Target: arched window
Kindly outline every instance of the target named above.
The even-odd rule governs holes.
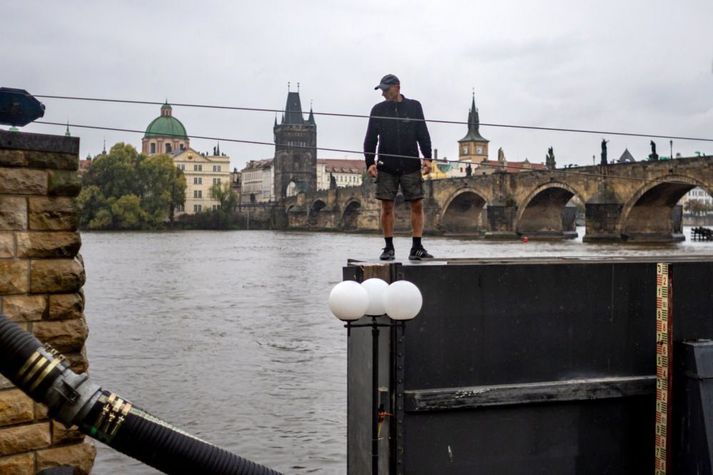
[[[293,196],[297,194],[297,187],[295,182],[291,181],[288,185],[286,189],[286,196],[289,197]]]
[[[150,145],[150,152],[151,154],[155,154],[156,152],[156,144],[155,142],[151,142]]]
[[[165,153],[171,153],[172,149],[171,145],[170,143],[166,143],[165,146]]]

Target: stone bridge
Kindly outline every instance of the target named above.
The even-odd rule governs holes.
[[[676,159],[514,173],[495,173],[468,177],[425,181],[424,206],[426,217],[425,233],[476,236],[496,238],[517,238],[524,235],[535,238],[567,238],[576,236],[573,202],[578,201],[584,205],[585,225],[584,241],[612,241],[624,240],[658,242],[682,240],[678,202],[691,188],[698,187],[713,195],[713,156]],[[290,228],[320,230],[379,231],[379,203],[374,197],[374,184],[369,180],[363,186],[330,190],[288,198],[280,209],[286,213],[281,221]],[[408,206],[399,196],[396,209],[397,217],[396,230],[406,232],[410,228]]]

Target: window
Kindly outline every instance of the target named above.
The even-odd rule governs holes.
[[[202,171],[202,164],[194,164],[194,171]]]
[[[150,152],[151,154],[155,154],[156,152],[156,144],[155,142],[151,142],[150,145]]]
[[[219,206],[215,204],[213,206],[212,204],[212,209],[215,210],[217,210]]]
[[[180,164],[176,167],[180,170],[185,171],[185,164]]]
[[[194,198],[202,198],[202,190],[194,190]]]
[[[180,149],[181,151],[185,150],[185,146],[182,142],[180,145]]]
[[[466,146],[462,147],[462,154],[466,155],[467,153],[468,155],[468,148],[469,147]]]
[[[197,213],[202,211],[202,205],[198,204],[197,204],[195,205],[194,206],[194,212]]]
[[[478,154],[482,154],[483,152],[483,148],[480,146],[479,145],[476,149],[476,153]]]
[[[201,185],[202,183],[202,177],[194,177],[194,179],[193,183],[196,184]]]
[[[165,146],[165,151],[166,153],[170,153],[172,152],[172,148],[170,143],[166,143]]]
[[[219,184],[217,185],[221,184],[221,178],[213,178],[213,183],[214,185]]]
[[[213,171],[216,172],[220,172],[221,170],[221,166],[219,165],[213,165]]]
[[[175,211],[178,212],[183,212],[184,210],[184,205],[180,204],[178,204],[177,206],[176,204]]]

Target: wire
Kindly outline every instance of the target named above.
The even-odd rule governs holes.
[[[162,135],[171,137],[209,140],[256,145],[297,148],[311,150],[327,151],[347,153],[363,155],[362,151],[346,149],[278,144],[270,142],[209,136],[169,134]],[[81,128],[99,130],[145,134],[144,130],[79,124],[42,121],[34,121],[33,123],[56,126]],[[506,167],[529,171],[542,171],[574,173],[584,176],[589,176],[601,178],[605,175],[599,173],[588,173],[575,170],[578,167],[551,170],[537,169],[523,165],[517,165],[511,164]],[[503,165],[481,162],[473,169],[483,168],[504,169]],[[392,154],[381,154],[378,156],[386,156],[394,158],[402,158],[416,160],[421,160],[420,158],[411,156]],[[439,159],[432,159],[437,163],[457,163],[463,165],[467,162],[457,160]],[[643,178],[627,177],[607,174],[608,177],[638,181],[647,181]]]
[[[607,131],[599,130],[523,125],[479,122],[481,126],[530,130],[575,133],[653,138],[670,139],[692,141],[713,142],[713,138],[690,137],[673,135]],[[96,98],[73,96],[47,95],[34,95],[40,98],[51,99],[102,102],[148,105],[163,105],[163,102],[137,100],[118,99]],[[181,103],[171,103],[172,106],[228,110],[236,110],[254,112],[287,113],[282,109],[260,108],[203,104]],[[405,120],[401,118],[330,112],[311,112],[315,115],[352,118],[373,118],[389,120]],[[468,125],[468,122],[436,119],[405,119],[411,121],[458,125]]]

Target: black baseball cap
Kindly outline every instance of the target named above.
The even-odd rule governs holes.
[[[379,85],[378,85],[373,89],[380,89],[383,91],[387,90],[390,86],[395,85],[400,85],[400,81],[396,75],[390,74],[386,74],[381,80]]]

